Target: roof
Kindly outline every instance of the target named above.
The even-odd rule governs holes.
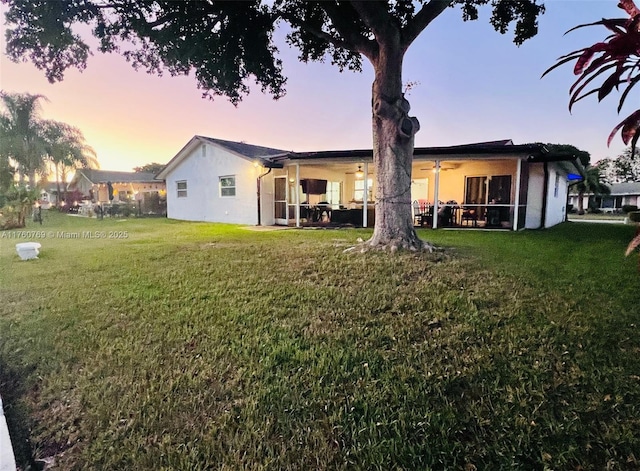
[[[259,160],[262,165],[268,168],[271,167],[282,168],[281,159],[291,153],[291,151],[254,145],[241,142],[218,139],[197,135],[195,135],[165,166],[155,177],[159,179],[164,179],[171,169],[175,168],[176,165],[189,155],[190,152],[200,143],[205,143],[224,148],[225,149],[249,160]]]
[[[608,184],[607,185],[611,192],[606,196],[621,196],[636,195],[640,196],[640,182],[627,182],[623,183]],[[569,193],[576,196],[578,193],[577,189],[574,189]],[[589,192],[584,195],[590,195],[593,194]]]
[[[157,182],[153,173],[145,172],[132,172],[112,171],[92,169],[77,169],[74,178],[75,181],[80,175],[84,175],[88,180],[95,184],[100,183],[105,183],[109,182],[116,183],[140,183]]]
[[[620,183],[608,185],[611,191],[611,195],[640,195],[640,182],[627,182],[625,183]]]
[[[253,160],[259,160],[262,165],[268,168],[282,168],[285,161],[299,161],[324,159],[373,159],[373,149],[332,150],[307,152],[296,152],[219,139],[196,135],[173,157],[156,177],[160,179],[164,178],[179,162],[190,154],[198,143],[206,143],[224,148],[242,157]],[[574,164],[579,173],[583,173],[575,156],[564,154],[552,153],[541,143],[515,145],[511,139],[498,140],[451,146],[429,147],[415,147],[413,156],[418,158],[435,159],[442,156],[457,157],[461,159],[482,156],[519,156],[526,159],[530,162],[545,162],[568,161]]]
[[[492,141],[451,146],[429,147],[414,147],[414,157],[433,157],[446,155],[451,156],[480,155],[507,155],[522,154],[528,156],[532,160],[543,159],[550,152],[541,144],[532,144],[514,145],[510,139],[505,140]],[[372,158],[372,149],[357,149],[355,150],[343,150],[291,153],[288,157],[292,160],[321,159],[342,158]]]
[[[288,154],[290,151],[254,145],[243,142],[230,141],[211,138],[203,136],[194,136],[203,141],[216,144],[239,154],[252,158],[262,158],[267,159],[271,157],[279,156],[284,154]]]

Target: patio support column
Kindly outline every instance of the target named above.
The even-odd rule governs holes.
[[[367,218],[368,212],[368,163],[365,162],[364,165],[364,177],[363,175],[364,180],[363,209],[363,227],[366,228],[368,224]]]
[[[438,227],[439,193],[439,189],[440,165],[440,160],[436,160],[434,170],[435,170],[434,189],[434,196],[433,215],[432,228],[435,229]]]
[[[516,180],[514,204],[514,211],[513,215],[514,219],[513,224],[513,230],[516,231],[518,230],[519,206],[520,200],[521,176],[522,160],[517,158],[516,167]]]
[[[300,168],[299,163],[295,163],[295,172],[296,170],[295,177],[295,213],[296,227],[299,228],[300,226],[300,194],[299,190],[300,180]]]

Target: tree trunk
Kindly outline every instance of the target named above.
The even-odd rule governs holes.
[[[57,195],[56,196],[56,207],[60,208],[61,207],[60,202],[61,204],[60,198],[61,200],[61,190],[60,181],[59,166],[62,164],[56,163],[55,164],[56,184]]]
[[[432,245],[419,239],[414,229],[411,207],[411,179],[414,144],[414,136],[420,127],[417,119],[408,116],[409,104],[402,94],[402,64],[404,51],[400,48],[399,44],[381,46],[378,55],[373,63],[375,74],[372,91],[373,162],[375,167],[377,188],[375,202],[375,222],[373,236],[365,244],[370,247],[394,250],[401,248],[412,250],[433,249]]]
[[[583,204],[584,197],[584,193],[583,191],[579,191],[578,196],[578,213],[579,215],[583,215],[585,213],[584,208],[584,202]]]

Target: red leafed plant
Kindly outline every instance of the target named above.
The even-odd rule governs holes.
[[[569,111],[575,103],[590,95],[597,93],[599,102],[610,94],[614,88],[618,90],[620,86],[626,87],[619,100],[618,111],[619,113],[630,91],[640,80],[640,11],[632,0],[621,0],[618,6],[627,12],[630,18],[605,19],[592,23],[576,26],[566,33],[588,26],[601,25],[608,29],[611,33],[605,40],[588,47],[572,52],[559,58],[558,62],[544,72],[543,77],[552,70],[563,64],[575,60],[574,74],[579,76],[570,89]],[[614,128],[608,139],[609,145],[617,132],[622,128],[621,137],[626,146],[631,144],[633,151],[640,136],[640,110],[636,110]],[[589,83],[606,72],[610,72],[600,85],[585,91]]]
[[[575,60],[574,73],[578,78],[570,89],[569,111],[575,103],[590,95],[597,93],[599,102],[611,93],[613,89],[619,90],[620,86],[625,87],[620,97],[618,108],[619,113],[630,91],[640,80],[640,11],[633,0],[621,0],[617,5],[628,14],[630,18],[605,19],[592,23],[579,25],[571,29],[566,33],[588,26],[602,25],[612,33],[603,41],[560,57],[558,62],[544,72],[543,76],[563,64]],[[640,108],[629,115],[613,129],[608,138],[608,146],[617,132],[621,129],[621,137],[625,145],[631,145],[631,155],[634,155],[636,145],[640,137]],[[640,225],[635,236],[630,243],[626,252],[627,256],[640,246]],[[585,91],[590,83],[600,76],[606,77],[600,85]]]

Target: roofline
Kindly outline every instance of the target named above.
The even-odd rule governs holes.
[[[515,155],[520,154],[527,157],[539,158],[549,153],[548,149],[544,146],[540,144],[502,145],[495,145],[479,146],[472,144],[470,145],[461,145],[441,147],[416,147],[413,154],[414,158],[424,156],[430,156],[434,157],[443,156],[461,156],[484,155]],[[327,159],[364,158],[372,158],[373,154],[373,149],[357,149],[355,150],[337,150],[306,152],[291,152],[288,156],[290,160]]]
[[[165,174],[170,170],[174,168],[177,163],[184,158],[182,155],[186,150],[188,148],[196,141],[201,140],[199,135],[194,135],[174,156],[163,168],[154,178],[164,180],[166,176]]]
[[[259,161],[265,168],[283,168],[284,165],[279,161],[273,162],[268,159],[273,158],[278,158],[283,156],[287,156],[290,152],[284,152],[280,154],[274,154],[268,158],[262,157],[249,157],[226,147],[205,136],[194,135],[175,155],[155,177],[158,180],[164,180],[169,172],[175,168],[179,162],[183,160],[189,154],[188,150],[192,147],[195,142],[200,142],[203,144],[214,146],[217,148],[233,154],[249,161]]]

